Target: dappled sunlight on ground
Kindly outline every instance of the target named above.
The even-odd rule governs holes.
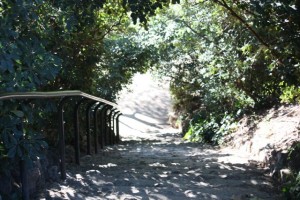
[[[224,148],[220,150],[220,153],[222,153],[226,155],[227,156],[225,156],[218,158],[218,161],[221,162],[235,164],[248,164],[249,162],[249,158],[251,157],[248,153],[239,151],[238,149],[236,149]]]
[[[67,181],[61,185],[57,184],[56,187],[59,191],[56,195],[66,196],[66,199],[165,199],[169,200],[196,199],[253,199],[257,198],[262,199],[276,199],[278,198],[274,192],[270,181],[261,170],[247,164],[235,164],[219,162],[221,158],[228,156],[228,154],[220,154],[218,150],[208,146],[199,146],[199,144],[192,144],[184,142],[174,135],[172,137],[168,137],[161,141],[154,140],[134,141],[128,141],[114,147],[104,150],[101,155],[91,157],[87,156],[82,158],[82,168],[75,165],[69,166],[70,170]],[[50,190],[55,190],[55,187]]]
[[[120,95],[118,102],[119,108],[123,114],[120,118],[120,134],[124,139],[133,138],[151,138],[157,133],[170,133],[179,132],[179,130],[173,129],[169,126],[168,120],[168,116],[171,111],[171,99],[168,87],[168,81],[156,80],[148,73],[146,74],[139,74],[134,77],[133,82],[129,87],[128,90],[124,90]]]
[[[273,187],[269,178],[264,175],[264,171],[248,163],[246,157],[239,155],[232,151],[225,151],[203,144],[190,143],[182,140],[179,130],[171,128],[168,124],[168,115],[170,111],[171,101],[166,83],[156,83],[148,74],[136,76],[131,89],[133,93],[123,93],[119,101],[119,105],[123,115],[120,119],[120,133],[122,142],[115,146],[106,147],[97,155],[81,157],[81,167],[74,164],[68,164],[67,180],[49,184],[40,199],[52,199],[97,200],[106,199],[137,200],[141,199],[150,200],[174,200],[193,199],[243,200],[252,199],[277,200],[278,196]]]

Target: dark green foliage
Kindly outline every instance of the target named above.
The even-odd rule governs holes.
[[[188,132],[188,137],[194,140],[204,138],[205,141],[217,143],[216,138],[221,138],[219,133],[220,127],[226,126],[230,127],[229,123],[224,123],[223,119],[230,115],[235,120],[244,113],[256,109],[268,108],[283,101],[287,102],[297,98],[298,93],[300,70],[299,66],[300,60],[298,40],[300,35],[298,7],[300,1],[252,1],[248,2],[240,1],[217,1],[199,1],[199,3],[187,2],[180,6],[172,6],[166,11],[161,11],[160,16],[149,22],[149,32],[142,34],[144,47],[155,53],[156,68],[162,76],[168,76],[171,80],[171,90],[174,96],[174,107],[184,120],[190,120],[191,128]]]
[[[201,114],[199,115],[194,117],[190,124],[189,130],[187,132],[184,137],[184,139],[189,140],[195,142],[200,142],[209,143],[215,145],[222,143],[224,135],[230,134],[230,133],[236,129],[235,117],[227,114],[218,116],[212,114],[209,116],[201,116]],[[206,113],[204,112],[204,114],[208,114]]]
[[[59,72],[62,65],[62,60],[48,49],[48,45],[47,36],[49,29],[45,30],[45,26],[42,22],[46,16],[43,12],[44,6],[43,1],[11,1],[1,1],[0,10],[0,92],[32,91],[37,90],[53,81]],[[22,103],[18,101],[2,101],[0,104],[0,155],[1,165],[0,174],[11,179],[11,171],[14,167],[13,166],[21,160],[25,160],[29,163],[38,156],[42,156],[42,154],[47,145],[39,133],[33,128],[37,124],[31,117],[35,112],[32,106],[27,103]],[[11,199],[15,196],[19,196],[13,191],[6,191],[7,193],[3,198]],[[7,183],[12,185],[12,182]]]
[[[293,144],[289,151],[288,158],[289,167],[292,171],[292,175],[284,184],[282,188],[282,191],[286,199],[288,199],[295,200],[300,198],[300,166],[299,162],[300,154],[299,155],[300,149],[300,143],[298,142],[297,144],[297,142]]]
[[[42,2],[22,1],[2,1],[0,9],[1,24],[0,31],[0,81],[0,91],[5,92],[35,90],[36,88],[46,84],[50,81],[54,79],[58,72],[61,65],[61,60],[56,56],[47,50],[45,46],[47,42],[43,38],[39,33],[40,32],[39,21],[40,14],[37,8],[42,6]]]
[[[166,7],[171,3],[173,4],[180,3],[180,0],[155,0],[157,1],[149,0],[123,0],[123,6],[129,10],[131,11],[131,17],[133,21],[133,22],[135,25],[138,21],[145,26],[146,26],[148,21],[149,21],[149,17],[154,16],[157,9],[163,9],[161,8]]]
[[[135,44],[128,44],[118,39],[108,38],[110,34],[124,31],[129,24],[129,20],[123,6],[115,3],[115,1],[77,1],[73,0],[61,1],[54,1],[42,0],[36,1],[26,0],[18,1],[5,0],[0,2],[0,92],[69,90],[74,89],[90,93],[110,100],[114,100],[117,92],[121,90],[123,84],[128,83],[135,72],[144,70],[144,66],[139,65],[145,63],[142,52],[138,52]],[[20,160],[32,161],[38,156],[42,156],[47,145],[44,138],[48,138],[49,130],[57,128],[55,113],[57,102],[22,101],[17,100],[13,101],[0,101],[0,143],[1,175],[7,168],[8,174],[12,166]],[[110,50],[112,46],[129,49],[122,55],[116,54]],[[50,144],[56,144],[52,140]],[[10,167],[6,168],[6,162]],[[127,68],[126,64],[132,66]]]
[[[115,37],[111,36],[113,37],[109,37],[103,41],[104,47],[104,52],[101,58],[101,63],[99,63],[97,71],[98,77],[93,79],[98,86],[97,91],[103,96],[107,99],[112,100],[116,98],[116,94],[122,89],[122,87],[129,83],[134,74],[138,72],[144,73],[149,67],[149,61],[147,60],[149,53],[140,48],[138,43],[130,38],[130,36],[126,37]]]

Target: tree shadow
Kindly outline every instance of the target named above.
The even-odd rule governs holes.
[[[211,147],[204,147],[189,143],[163,143],[157,140],[149,141],[134,142],[131,141],[103,150],[101,154],[86,158],[82,158],[82,166],[69,165],[68,176],[67,180],[61,183],[59,195],[52,198],[59,199],[80,199],[174,199],[252,199],[258,198],[261,199],[279,199],[278,195],[274,189],[268,176],[265,176],[264,171],[248,164],[236,164],[220,162],[220,158],[231,156],[231,154],[221,154],[215,149]]]

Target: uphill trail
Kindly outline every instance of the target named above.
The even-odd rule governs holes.
[[[166,83],[154,81],[147,75],[139,75],[134,78],[131,91],[122,93],[118,103],[123,113],[120,126],[122,141],[119,145],[106,147],[99,154],[91,156],[82,156],[80,167],[69,163],[67,171],[67,180],[48,184],[43,193],[39,199],[48,199],[58,200],[62,199],[79,200],[93,200],[110,199],[133,200],[137,199],[178,200],[190,199],[253,200],[275,200],[280,198],[274,187],[270,178],[265,171],[254,164],[248,162],[246,155],[240,155],[234,152],[225,152],[220,149],[206,145],[191,143],[182,140],[178,130],[171,128],[167,122],[171,101]]]

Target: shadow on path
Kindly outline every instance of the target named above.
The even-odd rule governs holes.
[[[268,199],[272,200],[279,199],[268,177],[264,175],[263,171],[247,164],[235,164],[220,162],[219,160],[233,155],[220,153],[218,150],[208,146],[182,142],[180,138],[173,134],[169,134],[161,140],[126,141],[119,145],[107,148],[99,155],[91,157],[87,156],[82,158],[82,166],[78,167],[74,165],[69,166],[68,178],[66,182],[57,184],[48,189],[48,198],[53,199],[143,199],[163,199],[167,200],[200,199],[244,200],[249,199]]]
[[[151,138],[151,133],[179,132],[180,130],[172,129],[168,123],[168,117],[171,110],[171,98],[168,85],[168,82],[160,81],[153,79],[150,74],[137,74],[134,78],[131,86],[129,86],[129,90],[124,90],[120,95],[118,102],[119,107],[123,114],[120,118],[120,136],[126,139],[142,138]]]
[[[171,200],[198,199],[209,200],[213,199],[226,200],[256,200],[260,199],[267,200],[275,200],[279,198],[268,177],[264,175],[264,171],[248,164],[247,159],[232,153],[224,153],[210,146],[184,142],[180,137],[177,130],[173,129],[167,125],[167,117],[170,110],[171,100],[167,88],[154,84],[149,75],[137,77],[133,84],[133,92],[123,94],[119,102],[120,107],[124,115],[120,120],[122,143],[112,147],[107,147],[97,155],[81,157],[81,167],[72,164],[68,164],[67,180],[62,182],[49,184],[39,199],[56,199],[89,200],[114,199],[129,200],[143,199]],[[227,161],[235,160],[235,164]]]

